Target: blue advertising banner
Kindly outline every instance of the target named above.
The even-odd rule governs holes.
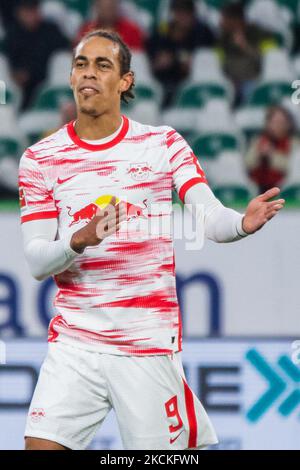
[[[219,440],[218,449],[300,449],[300,342],[294,339],[277,341],[253,339],[243,340],[210,340],[188,341],[184,342],[183,362],[188,383],[204,405],[216,429]],[[0,367],[0,420],[2,424],[0,432],[0,449],[23,449],[23,435],[26,416],[41,364],[47,350],[46,341],[10,340],[6,344],[6,363]],[[111,412],[91,443],[90,449],[123,449],[114,412]]]

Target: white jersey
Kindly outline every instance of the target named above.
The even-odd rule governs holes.
[[[86,225],[95,215],[98,208],[103,208],[112,195],[127,203],[128,217],[122,224],[119,232],[107,238],[97,246],[86,248],[83,254],[78,255],[69,269],[74,274],[62,281],[59,275],[53,276],[58,288],[54,303],[55,314],[49,325],[49,342],[62,341],[90,350],[119,355],[162,355],[181,350],[181,319],[176,291],[173,241],[170,231],[166,230],[172,211],[172,189],[176,190],[182,200],[189,188],[198,183],[207,183],[203,170],[188,144],[175,130],[167,126],[157,127],[140,124],[123,116],[123,125],[113,139],[97,145],[83,141],[76,135],[73,122],[27,149],[20,160],[19,179],[22,224],[32,220],[56,218],[58,222],[57,239],[63,239]]]

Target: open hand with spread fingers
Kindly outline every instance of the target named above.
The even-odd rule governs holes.
[[[285,201],[284,199],[279,199],[271,201],[269,200],[279,195],[280,191],[279,187],[274,187],[270,189],[251,200],[247,207],[244,218],[243,217],[242,228],[246,233],[251,234],[255,232],[261,228],[270,220],[284,207]]]

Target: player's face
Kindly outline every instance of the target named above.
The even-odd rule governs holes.
[[[81,42],[77,47],[73,63],[71,75],[71,84],[77,106],[77,110],[82,113],[97,117],[104,113],[113,109],[120,110],[120,101],[121,93],[127,90],[130,86],[132,78],[130,73],[121,76],[120,70],[119,51],[119,46],[106,38],[94,37],[86,41]]]

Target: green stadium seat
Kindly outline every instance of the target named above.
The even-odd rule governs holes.
[[[239,151],[240,145],[239,139],[235,134],[216,133],[201,135],[194,140],[192,145],[194,152],[198,158],[203,159],[207,159],[211,160],[216,159],[219,155],[225,151],[233,151],[231,152]]]
[[[220,84],[202,83],[200,84],[190,84],[182,88],[182,90],[180,91],[176,100],[176,106],[183,108],[199,108],[204,107],[209,100],[214,98],[229,99],[228,90]]]
[[[175,129],[185,139],[191,146],[199,133],[195,129],[195,124],[197,117],[198,111],[194,109],[183,109],[175,107],[171,107],[161,113],[161,121],[163,125],[169,126]]]
[[[257,25],[258,26],[271,33],[270,36],[261,42],[261,48],[265,51],[271,47],[273,42],[273,47],[277,45],[282,45],[290,50],[292,37],[289,27],[289,23],[291,20],[291,14],[287,9],[283,9],[276,0],[251,0],[249,7],[247,10],[247,17],[249,22]]]
[[[224,205],[229,206],[234,205],[239,206],[243,206],[247,205],[253,196],[250,190],[246,186],[237,184],[230,185],[226,185],[222,186],[222,185],[211,187],[215,195]]]
[[[3,155],[11,155],[18,154],[19,150],[18,144],[24,139],[24,134],[21,130],[18,124],[16,109],[13,105],[6,104],[6,106],[0,105],[0,131],[1,153]],[[25,142],[22,143],[25,144]]]
[[[289,50],[291,49],[292,39],[290,35],[284,32],[283,33],[277,32],[273,32],[273,35],[274,41],[278,47],[283,48],[287,48],[285,49]]]
[[[26,135],[30,145],[34,144],[42,138],[45,134],[55,130],[61,126],[60,118],[60,114],[56,111],[38,110],[31,110],[23,113],[19,120],[19,125],[22,132]]]
[[[297,19],[299,14],[299,0],[276,0],[279,6],[283,7],[289,10],[292,15],[292,18]]]
[[[90,10],[92,6],[93,2],[92,0],[58,0],[62,3],[67,7],[78,12],[85,18],[87,17]]]
[[[18,107],[20,102],[19,95],[13,90],[9,88],[6,88],[5,91],[4,95],[5,97],[5,103],[2,103],[2,101],[0,101],[1,104],[7,104],[15,106],[16,108]],[[2,89],[1,92],[2,94]]]
[[[155,126],[159,125],[159,108],[156,102],[151,100],[140,100],[136,102],[133,102],[132,106],[127,106],[125,103],[122,107],[122,111],[132,120]]]
[[[47,85],[40,90],[33,104],[33,109],[40,110],[59,110],[61,102],[73,100],[73,92],[69,86],[47,86]]]
[[[296,70],[297,79],[299,79],[300,77],[300,55],[299,53],[295,55],[293,59],[293,65],[295,72]]]
[[[158,21],[161,3],[161,0],[129,0],[137,7],[142,10],[144,10],[151,15],[152,19],[153,25],[157,23]]]
[[[149,86],[151,85],[140,83],[142,84],[137,84],[134,88],[134,92],[136,100],[153,100],[158,101],[158,95],[154,87]]]
[[[282,189],[280,196],[281,197],[285,199],[287,203],[294,203],[299,205],[300,203],[300,181],[298,184],[294,184],[286,187]]]
[[[288,171],[281,188],[281,197],[285,198],[288,203],[297,203],[299,207],[300,197],[300,154],[297,146],[295,146],[290,156]]]
[[[290,56],[288,52],[285,48],[275,48],[273,47],[266,51],[263,56],[262,65],[261,77],[260,81],[260,85],[265,84],[271,85],[276,84],[282,85],[291,83],[295,77],[295,73],[293,69],[293,65]]]
[[[21,145],[19,141],[9,136],[5,137],[6,136],[0,136],[0,159],[4,157],[12,157],[18,159],[20,158],[21,152],[22,150]]]
[[[132,55],[132,70],[134,70],[136,77],[136,84],[133,91],[136,98],[136,101],[141,100],[153,100],[157,103],[160,103],[162,95],[161,85],[153,78],[148,56],[143,52],[138,51],[134,51]]]
[[[204,0],[204,3],[208,6],[215,9],[219,10],[225,6],[226,5],[233,2],[230,0]]]
[[[265,116],[265,109],[262,107],[250,106],[246,106],[238,109],[235,113],[235,120],[239,128],[242,132],[248,143],[255,135],[261,132],[264,126]]]
[[[231,3],[233,3],[233,0],[197,0],[195,1],[201,4],[201,3],[205,3],[205,5],[211,9],[215,10],[218,12],[225,6]],[[251,1],[252,0],[243,0],[244,5],[248,5]]]
[[[198,158],[207,176],[209,182],[211,186],[217,189],[221,199],[236,200],[243,201],[257,193],[257,188],[248,178],[245,167],[241,151],[237,150],[224,150],[212,159]]]
[[[253,92],[249,100],[249,104],[253,106],[264,106],[266,107],[278,103],[286,96],[290,97],[293,91],[291,87],[291,82],[281,82],[274,82],[264,83],[257,86]]]
[[[64,51],[60,50],[53,53],[50,57],[48,62],[47,71],[47,85],[53,87],[61,86],[65,87],[69,87],[70,79],[70,73],[72,65],[72,53],[68,51]]]
[[[179,198],[177,191],[173,190],[172,193],[172,203],[174,204],[178,204],[182,205],[182,201]]]
[[[196,138],[198,133],[197,132],[193,130],[189,130],[178,127],[176,129],[182,136],[192,148],[193,146],[193,144]]]
[[[159,8],[161,1],[162,0],[150,0],[152,1],[146,0],[132,0],[134,4],[138,7],[146,10],[153,14],[153,15],[156,14]]]
[[[0,174],[1,198],[4,190],[8,197],[13,197],[17,195],[18,173],[19,162],[25,146],[25,142],[18,141],[17,138],[10,135],[5,136],[3,133],[0,137]]]
[[[141,106],[147,103],[152,106],[159,108],[160,103],[161,99],[161,95],[157,89],[149,83],[144,83],[146,84],[141,83],[134,87],[133,91],[135,96],[134,100],[129,100],[128,104],[122,102],[122,110],[125,114],[129,114],[134,113],[134,111],[137,106]]]

